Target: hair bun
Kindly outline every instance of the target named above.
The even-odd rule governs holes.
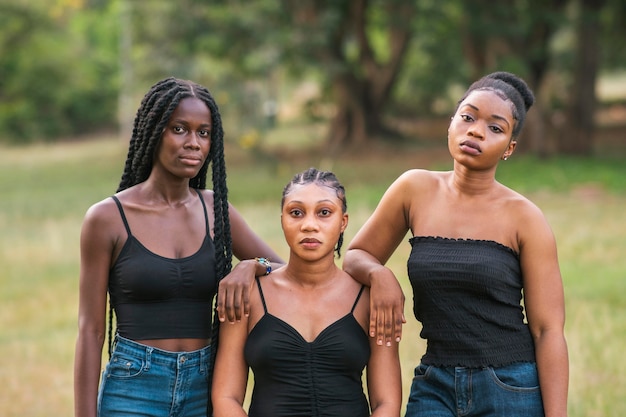
[[[500,71],[488,75],[487,77],[500,80],[510,85],[518,91],[523,100],[525,106],[526,112],[534,104],[535,98],[533,93],[524,80],[514,74],[508,72]]]

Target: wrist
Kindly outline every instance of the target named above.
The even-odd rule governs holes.
[[[255,275],[257,276],[264,276],[268,275],[272,272],[272,268],[271,264],[269,260],[263,257],[259,257],[255,258],[256,263],[262,268],[262,272]],[[257,268],[257,272],[259,271],[259,268]]]

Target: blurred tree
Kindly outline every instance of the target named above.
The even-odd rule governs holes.
[[[565,18],[565,9],[569,0],[531,0],[512,2],[493,2],[489,0],[468,0],[463,3],[464,11],[460,34],[464,40],[464,55],[471,64],[472,70],[471,79],[476,79],[489,72],[496,70],[507,70],[518,74],[525,78],[531,87],[540,96],[544,81],[549,72],[553,56],[551,45],[552,38],[567,22]],[[550,153],[546,123],[549,124],[550,113],[543,105],[543,97],[537,97],[534,110],[530,113],[528,126],[519,142],[521,150],[529,150],[541,156]]]
[[[597,106],[596,85],[600,61],[599,28],[601,11],[607,2],[603,0],[577,0],[578,9],[576,26],[575,61],[573,69],[573,80],[570,91],[569,104],[567,110],[568,119],[559,137],[559,147],[561,151],[568,154],[589,155],[593,152],[593,138],[595,127],[595,117]]]
[[[325,67],[336,109],[330,124],[328,140],[331,148],[351,144],[362,144],[369,139],[382,135],[389,137],[393,132],[386,128],[383,122],[384,109],[389,102],[394,85],[398,78],[413,32],[413,23],[416,13],[416,2],[403,0],[371,1],[363,0],[341,1],[318,1],[284,2],[285,9],[291,14],[292,27],[298,29],[291,46],[298,49],[307,61],[315,61]]]
[[[85,10],[81,13],[82,2],[61,0],[51,2],[41,1],[24,2],[5,0],[0,5],[0,54],[2,61],[0,68],[0,136],[6,141],[15,143],[36,140],[50,140],[65,135],[75,135],[112,124],[116,88],[111,88],[115,74],[112,50],[107,43],[111,38],[106,26],[111,22]]]
[[[334,115],[329,125],[328,142],[331,147],[362,143],[381,134],[390,134],[383,122],[384,109],[389,103],[393,88],[398,78],[408,46],[413,34],[413,22],[416,12],[416,2],[403,0],[328,0],[324,1],[304,0],[299,1],[271,0],[248,2],[222,0],[214,2],[205,12],[206,21],[202,28],[207,34],[207,28],[213,28],[223,36],[202,40],[213,52],[230,58],[236,65],[236,70],[249,75],[267,75],[278,63],[290,66],[291,74],[318,72],[324,91],[328,91],[334,106]]]

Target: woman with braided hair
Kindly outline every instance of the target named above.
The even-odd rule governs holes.
[[[399,417],[401,401],[401,380],[397,344],[391,348],[376,345],[366,332],[369,315],[369,290],[335,265],[335,253],[339,258],[348,219],[345,189],[333,173],[311,168],[294,176],[284,189],[281,204],[281,225],[290,253],[288,263],[265,278],[257,278],[249,299],[250,313],[235,324],[222,323],[212,394],[216,417],[310,417],[315,416],[338,417]],[[254,373],[254,386],[248,415],[243,407],[249,366]],[[367,397],[363,389],[362,372],[367,368]]]
[[[453,169],[444,173],[417,169],[406,171],[386,191],[373,214],[349,244],[343,268],[356,279],[371,287],[372,312],[369,332],[380,344],[393,345],[401,338],[404,297],[394,273],[384,265],[410,230],[412,250],[408,262],[408,275],[413,291],[413,312],[422,325],[421,336],[428,341],[426,351],[414,373],[406,416],[453,416],[562,417],[567,415],[568,355],[564,332],[564,295],[554,236],[541,210],[526,198],[497,181],[495,174],[500,161],[506,161],[513,153],[528,110],[535,100],[525,81],[510,73],[496,72],[482,78],[470,86],[459,102],[448,128],[448,147],[453,160]]]
[[[218,320],[212,320],[212,305],[220,280],[230,272],[233,255],[241,260],[233,270],[229,279],[249,282],[254,276],[269,273],[271,266],[267,259],[282,263],[278,255],[253,232],[240,215],[228,202],[222,125],[218,107],[207,89],[190,81],[168,78],[155,84],[144,97],[136,116],[124,171],[116,194],[93,205],[86,213],[80,239],[81,255],[79,302],[79,330],[76,347],[75,368],[75,415],[79,417],[148,415],[153,416],[206,416],[217,334]],[[107,292],[116,318],[116,332],[112,339],[112,313],[108,324],[109,360],[100,380],[102,350],[106,332]],[[212,170],[213,190],[205,189],[209,165]]]

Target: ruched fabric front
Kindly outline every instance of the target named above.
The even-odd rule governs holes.
[[[369,406],[363,391],[362,373],[369,359],[370,351],[368,337],[351,312],[333,323],[321,332],[314,341],[308,342],[290,325],[272,314],[265,314],[249,334],[245,348],[245,358],[254,373],[254,388],[249,413],[249,417],[279,417],[283,416],[298,417],[354,417],[369,416]]]

